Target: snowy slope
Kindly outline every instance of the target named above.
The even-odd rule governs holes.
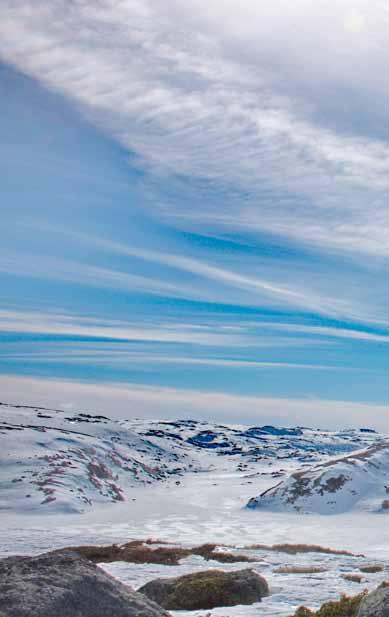
[[[358,430],[333,432],[301,428],[229,426],[194,420],[160,421],[132,420],[114,421],[104,416],[0,403],[0,511],[31,513],[83,512],[101,504],[131,501],[135,490],[158,481],[180,484],[179,476],[185,473],[216,471],[241,474],[247,483],[254,484],[264,478],[274,481],[308,465],[325,462],[337,455],[353,452],[379,440],[378,434]]]
[[[105,417],[88,414],[70,414],[63,411],[13,406],[0,404],[0,510],[30,511],[43,507],[54,511],[81,511],[97,503],[120,502],[130,498],[131,488],[182,473],[193,464],[187,453],[177,454],[169,449],[154,444]]]
[[[278,511],[293,511],[302,513],[337,514],[355,509],[364,511],[389,512],[389,441],[384,440],[353,454],[325,462],[308,469],[292,473],[289,477],[250,501],[247,505],[252,508],[263,508]]]

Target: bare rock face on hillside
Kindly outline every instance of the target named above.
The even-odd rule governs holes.
[[[70,551],[61,551],[41,555],[36,557],[11,557],[0,561],[0,617],[78,617],[169,617],[168,613],[147,598],[121,583],[90,562]]]
[[[160,578],[148,583],[138,590],[163,607],[170,610],[193,610],[210,609],[223,606],[248,605],[258,602],[269,594],[268,584],[264,578],[251,569],[246,569],[229,573],[217,570],[210,570],[173,578]]]
[[[389,494],[389,441],[381,441],[365,449],[343,457],[327,461],[304,470],[295,472],[275,486],[249,501],[248,507],[290,512],[330,514],[342,513],[355,509],[366,511],[387,511],[385,496]]]

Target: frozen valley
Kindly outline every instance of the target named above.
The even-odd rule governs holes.
[[[289,616],[300,604],[316,607],[341,593],[355,594],[362,588],[372,589],[388,577],[389,551],[389,533],[385,506],[387,444],[385,437],[366,428],[334,432],[301,427],[296,428],[231,426],[188,420],[150,422],[139,419],[116,421],[93,413],[20,407],[3,403],[1,407],[0,441],[1,555],[34,554],[66,546],[88,544],[110,544],[148,538],[189,547],[212,541],[218,549],[248,556],[254,560],[252,566],[268,580],[272,594],[259,605],[212,610],[211,614],[216,617],[263,615]],[[223,564],[204,560],[200,555],[190,555],[175,565],[117,562],[104,564],[104,568],[120,580],[137,588],[155,578],[200,571],[214,567],[232,571],[244,567],[242,563]],[[292,554],[270,549],[270,544],[314,544],[349,552],[355,555],[313,552]],[[343,577],[356,572],[362,576],[360,585]],[[376,572],[362,573],[360,569],[372,564],[380,567]],[[302,484],[303,489],[292,504],[289,500]],[[343,482],[330,481],[339,477],[349,478]],[[205,615],[203,611],[184,614]]]

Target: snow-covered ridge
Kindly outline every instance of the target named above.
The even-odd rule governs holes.
[[[162,422],[138,420],[126,424],[141,435],[161,445],[167,442],[179,444],[186,450],[189,446],[192,452],[197,451],[212,453],[219,458],[230,457],[241,463],[247,463],[249,467],[262,461],[294,461],[302,465],[312,464],[332,456],[353,452],[379,440],[379,435],[370,429],[335,431],[328,431],[303,427],[292,428],[276,427],[270,425],[250,427],[243,425],[221,425],[205,421],[186,420],[166,421]]]
[[[327,461],[337,455],[349,453],[375,443],[380,439],[379,435],[366,430],[332,432],[303,428],[282,428],[270,426],[233,426],[193,420],[161,421],[131,420],[116,421],[99,414],[72,412],[0,403],[0,510],[15,512],[81,512],[99,504],[131,501],[134,489],[159,481],[179,483],[182,475],[211,469],[242,474],[254,484],[257,477],[281,478],[302,467]]]
[[[263,508],[278,511],[294,511],[302,513],[311,513],[330,514],[347,512],[353,509],[380,512],[389,511],[389,440],[383,440],[364,449],[343,457],[316,465],[311,468],[294,472],[290,476],[248,503],[250,508]]]
[[[132,487],[141,484],[146,484],[182,473],[193,463],[185,452],[179,456],[169,448],[164,448],[141,437],[136,433],[103,416],[84,413],[69,414],[65,411],[0,404],[0,510],[31,511],[44,506],[55,511],[81,511],[95,503],[118,502],[128,500]]]

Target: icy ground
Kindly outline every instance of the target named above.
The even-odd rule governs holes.
[[[292,555],[269,551],[241,551],[259,560],[251,565],[266,577],[273,593],[260,604],[249,607],[222,608],[211,611],[212,617],[251,617],[256,615],[288,617],[302,603],[314,608],[343,592],[354,594],[365,588],[374,588],[380,581],[389,579],[389,528],[387,514],[354,512],[334,515],[305,515],[244,508],[249,499],[271,487],[290,472],[307,465],[311,456],[314,463],[376,442],[380,437],[373,434],[346,432],[339,435],[304,431],[302,435],[261,435],[262,441],[252,443],[242,436],[242,428],[200,426],[152,426],[137,422],[131,425],[133,440],[146,439],[142,433],[163,430],[159,435],[148,435],[149,442],[167,450],[167,458],[181,449],[204,468],[204,472],[194,473],[189,470],[148,483],[150,478],[135,482],[131,481],[126,490],[126,501],[112,503],[108,500],[99,500],[81,512],[53,508],[55,501],[35,509],[20,508],[22,493],[17,492],[16,506],[0,511],[0,551],[2,555],[36,553],[63,546],[91,543],[112,543],[152,537],[185,545],[197,545],[209,541],[227,547],[234,545],[242,547],[255,543],[309,543],[361,553],[366,557],[326,555],[315,553]],[[106,564],[105,568],[119,579],[136,587],[158,576],[173,576],[212,567],[231,569],[247,567],[243,562],[230,565],[203,561],[201,557],[190,557],[178,566],[142,565],[122,563]],[[366,574],[361,585],[345,581],[341,573],[358,573],[360,565],[377,563],[386,567],[379,574]],[[282,574],[275,571],[279,566],[319,566],[327,571],[315,574]],[[217,435],[209,441],[228,442],[222,449],[200,447],[205,431],[212,431]],[[33,430],[40,440],[43,434],[54,447],[56,437],[49,429],[48,434]],[[209,611],[175,613],[191,617],[208,615]],[[203,432],[199,445],[186,441]],[[74,477],[84,478],[81,466]],[[12,460],[12,474],[17,468],[17,461]],[[99,425],[89,424],[91,429],[103,430]],[[183,441],[167,435],[178,433]],[[244,453],[231,454],[238,446]],[[26,438],[28,443],[31,436],[28,429]],[[230,449],[230,454],[217,454]],[[165,444],[173,442],[169,450]],[[21,460],[25,463],[25,451]],[[258,442],[264,450],[258,449]]]
[[[271,587],[272,595],[261,603],[250,607],[221,608],[211,611],[212,617],[249,617],[258,615],[288,617],[301,602],[314,608],[330,598],[337,598],[341,592],[354,594],[365,588],[373,588],[380,582],[389,578],[389,528],[386,515],[358,514],[332,516],[284,514],[248,510],[243,507],[252,493],[252,487],[242,473],[212,473],[184,477],[180,487],[161,485],[137,489],[136,502],[104,508],[86,515],[67,515],[27,518],[21,516],[3,517],[0,532],[0,547],[3,555],[18,553],[37,553],[57,547],[86,543],[110,543],[152,537],[188,545],[197,545],[207,541],[213,541],[220,544],[244,546],[253,543],[313,543],[365,554],[366,558],[315,554],[290,555],[268,551],[241,551],[260,559],[252,566],[266,577]],[[214,567],[228,569],[247,567],[245,563],[229,565],[204,561],[197,557],[190,557],[179,566],[138,565],[125,563],[105,564],[104,568],[124,582],[136,587],[159,576],[172,576]],[[361,564],[385,564],[385,569],[382,573],[365,575],[361,586],[341,579],[341,573],[357,572]],[[327,572],[316,574],[278,574],[273,571],[283,565],[311,565],[328,568]],[[190,617],[205,616],[209,611],[175,614]],[[270,480],[260,480],[264,489]]]

